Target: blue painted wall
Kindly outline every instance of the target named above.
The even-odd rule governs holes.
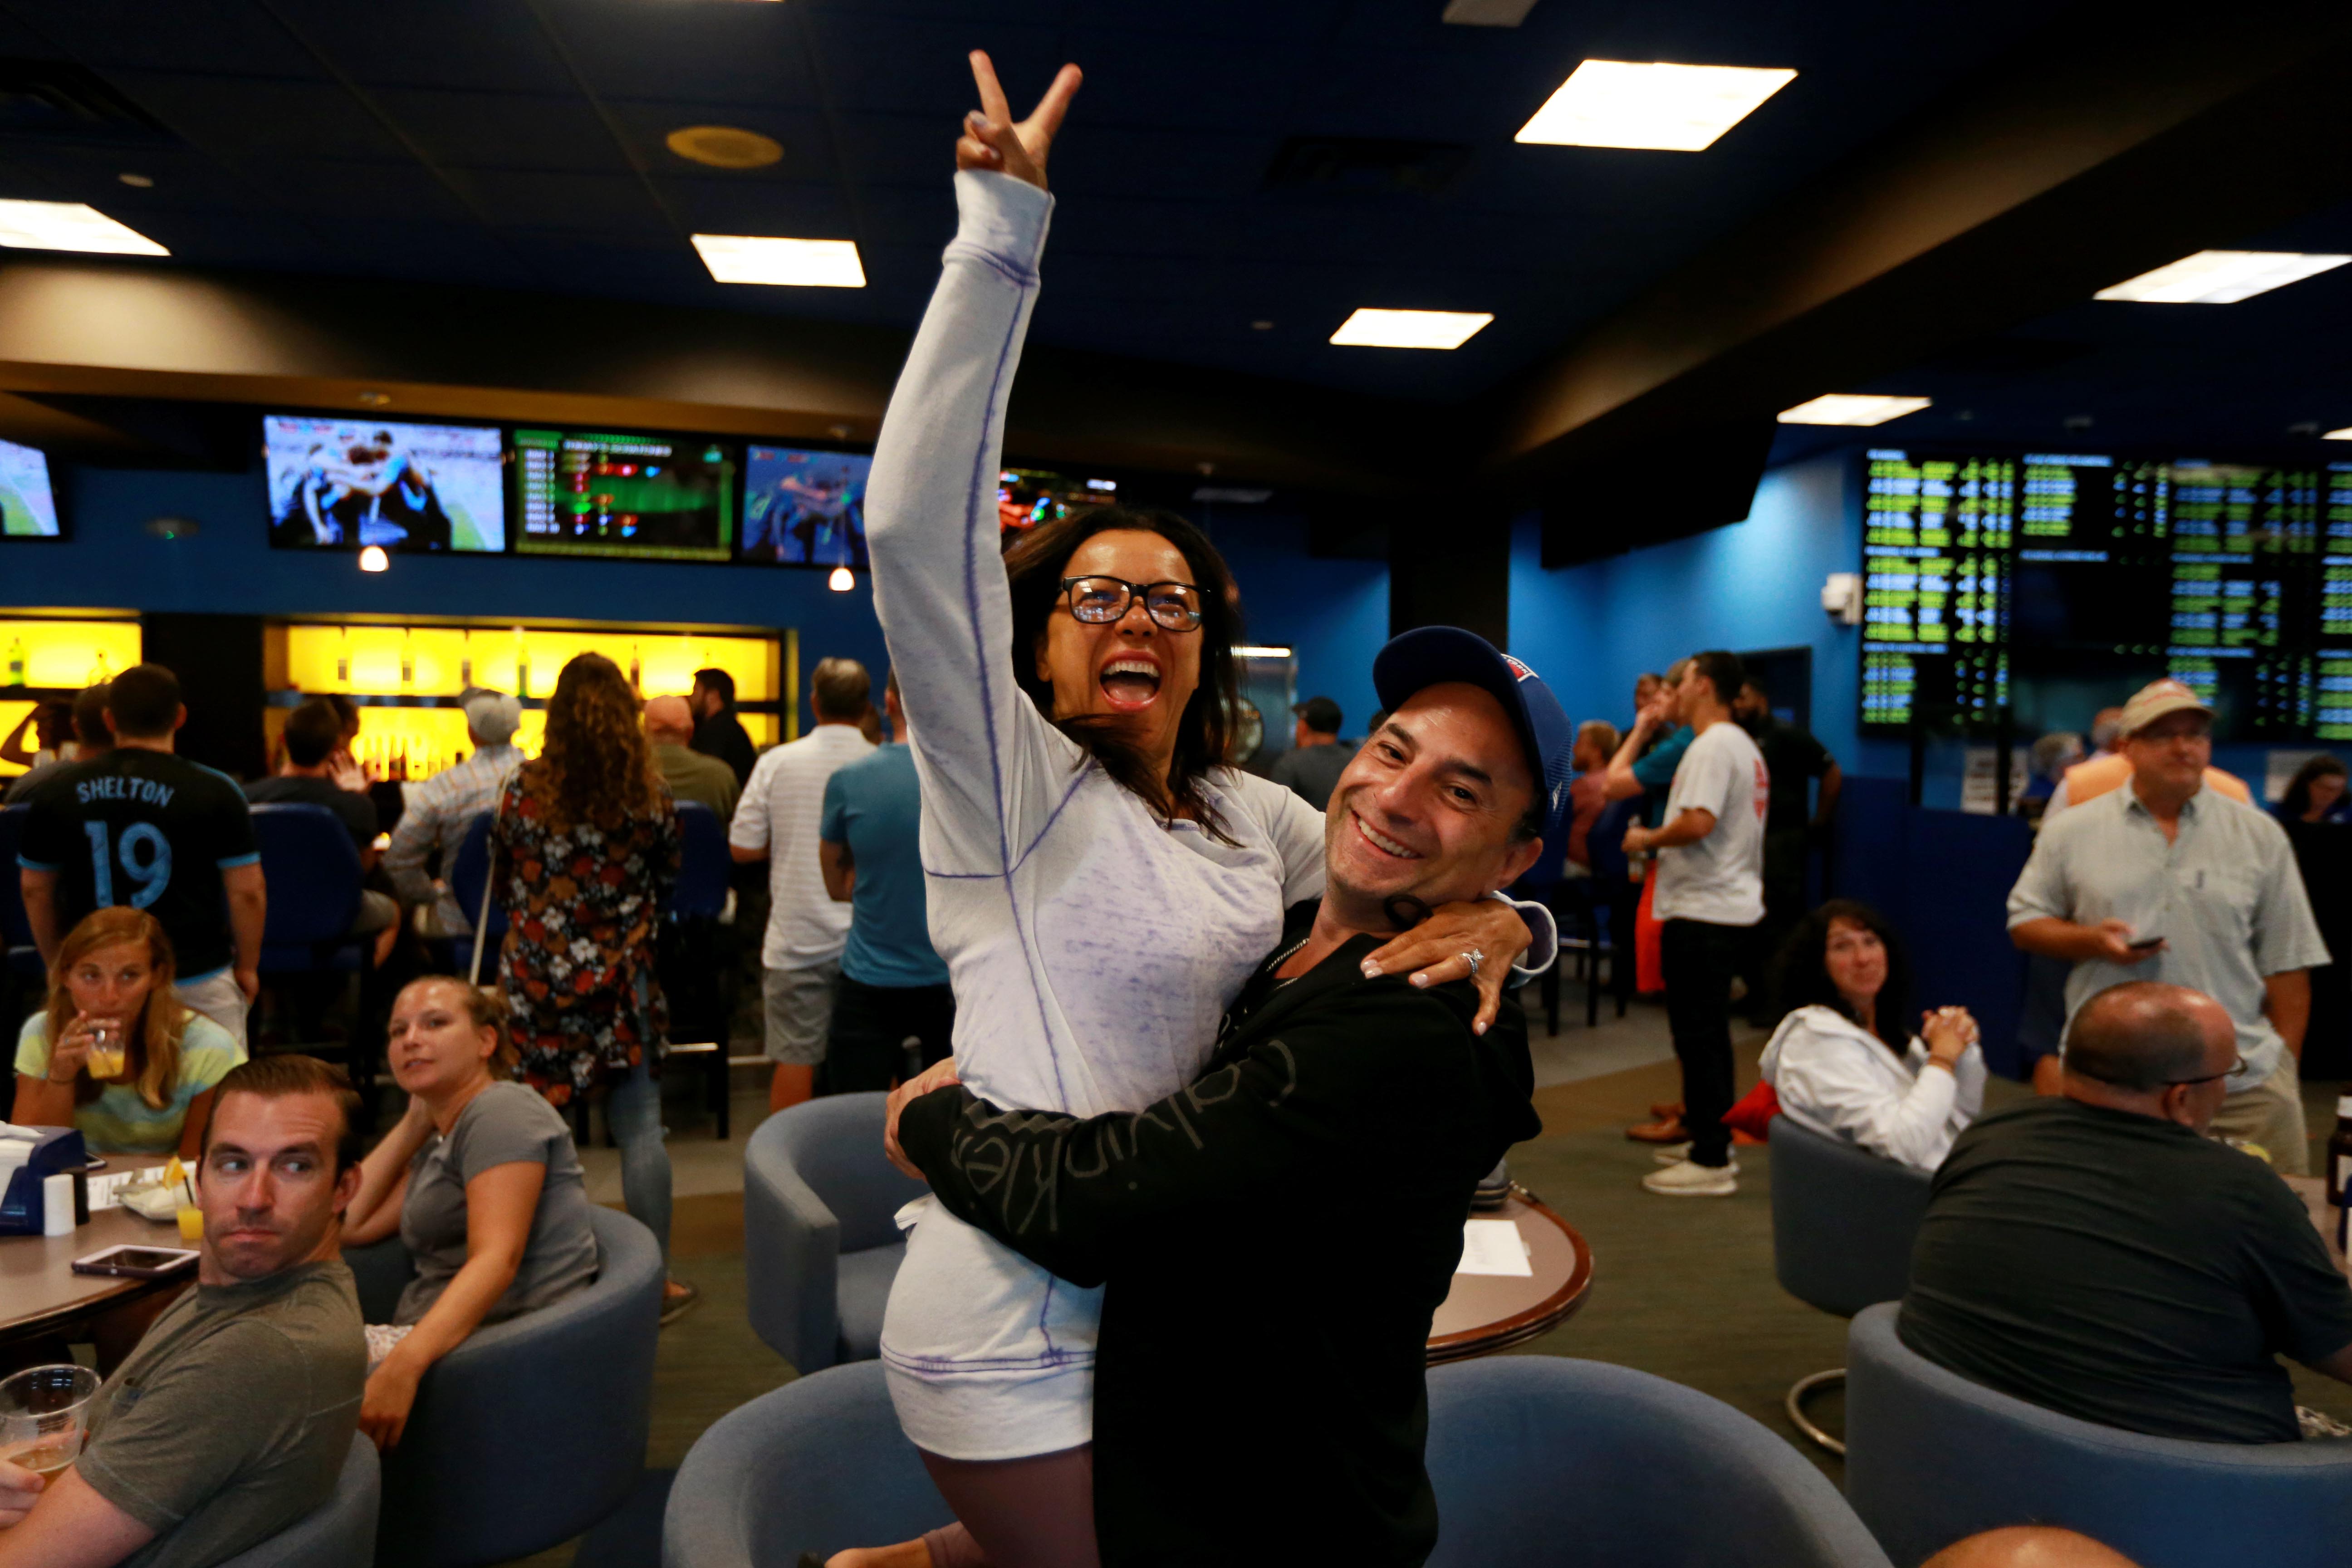
[[[1525,519],[1514,529],[1510,605],[1512,651],[1550,679],[1574,719],[1601,718],[1623,727],[1632,716],[1632,685],[1638,675],[1708,647],[1745,649],[1808,646],[1812,651],[1811,727],[1850,773],[1906,777],[1908,753],[1900,744],[1861,741],[1857,733],[1859,628],[1835,624],[1820,608],[1819,591],[1828,574],[1858,570],[1862,536],[1856,469],[1844,453],[1787,465],[1763,477],[1748,521],[1674,542],[1576,567],[1546,572],[1540,565],[1538,522]]]
[[[1389,568],[1383,561],[1313,559],[1307,554],[1307,527],[1303,521],[1226,508],[1198,513],[1242,588],[1246,634],[1252,644],[1290,645],[1296,652],[1297,698],[1328,695],[1342,709],[1343,735],[1360,738],[1378,703],[1370,678],[1371,660],[1389,636]]]

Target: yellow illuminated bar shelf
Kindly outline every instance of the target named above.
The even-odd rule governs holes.
[[[42,701],[69,701],[79,691],[142,661],[142,627],[134,611],[104,609],[12,610],[0,616],[0,739],[14,733]],[[21,773],[25,765],[0,758],[0,780]],[[38,742],[30,729],[17,742],[29,753]]]
[[[614,660],[647,697],[689,695],[696,669],[717,667],[733,677],[741,722],[758,746],[796,737],[797,646],[793,631],[753,627],[652,626],[580,622],[386,621],[351,619],[272,623],[265,628],[264,659],[270,702],[264,722],[273,759],[287,714],[309,696],[348,694],[362,711],[354,757],[373,776],[415,779],[440,772],[471,752],[458,696],[470,686],[516,694],[525,708],[516,743],[535,755],[544,731],[544,705],[565,662],[582,652],[597,652]]]

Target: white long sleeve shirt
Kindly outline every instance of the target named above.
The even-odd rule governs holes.
[[[1045,192],[1001,174],[961,173],[955,179],[961,226],[884,420],[866,506],[877,605],[909,721],[923,800],[921,838],[930,934],[957,994],[954,1047],[962,1082],[996,1104],[1090,1115],[1140,1109],[1190,1083],[1212,1054],[1223,1010],[1278,939],[1286,909],[1324,889],[1323,817],[1287,788],[1221,769],[1204,790],[1232,842],[1222,842],[1188,820],[1164,821],[1046,721],[1013,680],[1011,597],[1001,563],[996,498],[1005,405],[1038,283],[1037,265],[1054,202]],[[1052,1452],[1089,1441],[1097,1291],[1072,1288],[932,1205],[917,1222],[887,1310],[880,1349],[903,1427],[919,1447],[949,1458],[981,1461]],[[1549,961],[1549,929],[1526,911],[1538,939],[1528,958]]]
[[[1988,1071],[1979,1047],[1969,1045],[1952,1072],[1927,1068],[1928,1048],[1916,1036],[1899,1058],[1885,1043],[1828,1006],[1797,1008],[1783,1020],[1762,1057],[1761,1076],[1773,1086],[1783,1113],[1812,1131],[1847,1142],[1875,1154],[1927,1172],[1938,1168],[1957,1138],[1980,1113]]]

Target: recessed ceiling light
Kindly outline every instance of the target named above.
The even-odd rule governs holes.
[[[144,189],[152,187],[155,183],[152,177],[144,174],[133,173],[121,173],[117,176],[120,183],[131,187]]]
[[[2258,251],[2205,250],[2098,291],[2094,297],[2099,300],[2175,303],[2231,303],[2316,275],[2352,261],[2352,256]]]
[[[1631,62],[1586,59],[1515,136],[1518,142],[1684,151],[1702,151],[1797,76],[1794,69]]]
[[[168,249],[85,204],[26,200],[0,200],[0,247],[123,255],[168,256]]]
[[[719,282],[813,287],[861,288],[866,284],[855,242],[846,240],[694,234],[690,238],[714,279]]]
[[[1451,350],[1458,347],[1494,320],[1492,313],[1358,308],[1328,340],[1336,345]]]
[[[1832,394],[1820,396],[1779,413],[1778,422],[1801,425],[1875,426],[1927,407],[1933,400],[1921,396],[1909,396]]]
[[[1251,330],[1260,331],[1271,331],[1276,323],[1270,320],[1256,320],[1250,322]]]
[[[734,127],[696,124],[671,132],[664,141],[668,149],[679,157],[714,167],[735,170],[763,167],[781,162],[784,150],[778,141],[761,133]]]
[[[2320,438],[2330,440],[2352,441],[2352,426],[2345,427],[2326,432]]]

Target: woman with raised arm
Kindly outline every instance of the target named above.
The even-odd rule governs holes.
[[[956,1062],[963,1081],[995,1102],[1091,1115],[1145,1107],[1190,1081],[1213,1052],[1223,1011],[1278,939],[1286,909],[1322,894],[1324,818],[1287,789],[1223,766],[1236,688],[1237,594],[1214,547],[1180,516],[1107,508],[1046,524],[1002,556],[995,500],[1006,399],[1034,297],[1051,202],[1043,174],[1049,145],[1081,79],[1066,66],[1030,118],[1016,126],[986,55],[971,56],[982,100],[957,145],[959,229],[877,442],[867,507],[877,605],[908,714],[923,795],[922,839],[931,931],[957,992]],[[1084,1564],[1096,1561],[1090,1479],[1092,1376],[1099,1293],[1056,1279],[926,1200],[886,1312],[881,1352],[901,1423],[965,1527],[893,1548],[841,1554],[836,1563]],[[1527,927],[1509,906],[1447,905],[1369,961],[1440,983],[1483,972],[1490,1018],[1510,960],[1528,946]]]

